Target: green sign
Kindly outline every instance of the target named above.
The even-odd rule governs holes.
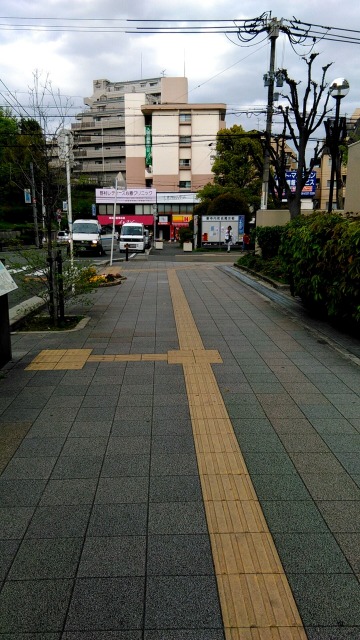
[[[151,125],[146,125],[145,128],[145,158],[146,166],[148,166],[152,165],[152,130]]]

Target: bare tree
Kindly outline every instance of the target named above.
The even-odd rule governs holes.
[[[327,90],[326,73],[332,63],[322,67],[322,75],[319,84],[312,79],[313,64],[318,54],[314,53],[307,58],[303,58],[307,66],[307,79],[302,98],[299,94],[299,87],[301,83],[290,78],[286,69],[280,69],[277,74],[282,74],[284,80],[289,89],[289,94],[281,94],[287,104],[279,106],[279,112],[283,119],[283,129],[279,137],[283,141],[282,145],[274,146],[269,139],[266,142],[277,179],[277,185],[273,185],[280,199],[284,190],[287,200],[291,219],[299,215],[301,208],[301,192],[319,158],[320,158],[326,144],[316,142],[311,158],[307,159],[308,144],[315,131],[322,125],[327,114],[332,110],[328,108],[329,94]],[[289,141],[295,148],[297,155],[297,171],[295,192],[291,190],[285,178],[284,145],[285,141]]]

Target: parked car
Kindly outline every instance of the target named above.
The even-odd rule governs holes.
[[[66,231],[58,231],[57,236],[57,243],[64,244],[64,243],[68,243],[69,239],[69,233]]]

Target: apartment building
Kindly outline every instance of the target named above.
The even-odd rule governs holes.
[[[189,104],[187,77],[163,77],[133,81],[112,83],[107,80],[94,80],[93,85],[93,96],[83,99],[89,109],[77,115],[77,122],[72,124],[75,164],[73,170],[73,176],[84,175],[99,186],[113,186],[117,174],[121,171],[128,187],[151,187],[159,191],[197,191],[212,178],[211,168],[213,149],[218,131],[225,126],[226,104]]]
[[[93,95],[85,98],[84,102],[88,108],[76,116],[77,122],[72,124],[71,128],[74,138],[74,158],[73,175],[75,179],[81,175],[86,175],[92,183],[103,186],[112,186],[119,171],[126,172],[125,123],[126,119],[125,108],[125,93],[135,94],[141,92],[145,97],[145,101],[151,103],[161,102],[163,77],[120,82],[113,82],[103,79],[93,81]]]

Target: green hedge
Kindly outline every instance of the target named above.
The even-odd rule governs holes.
[[[261,255],[265,260],[273,258],[277,256],[278,254],[282,236],[284,232],[284,226],[266,226],[262,227],[257,227],[252,233],[252,240],[256,240],[261,250]]]
[[[342,216],[335,213],[314,213],[308,216],[300,216],[284,227],[279,254],[286,264],[295,294],[300,296],[306,305],[326,317],[353,326],[360,326],[360,220]]]

